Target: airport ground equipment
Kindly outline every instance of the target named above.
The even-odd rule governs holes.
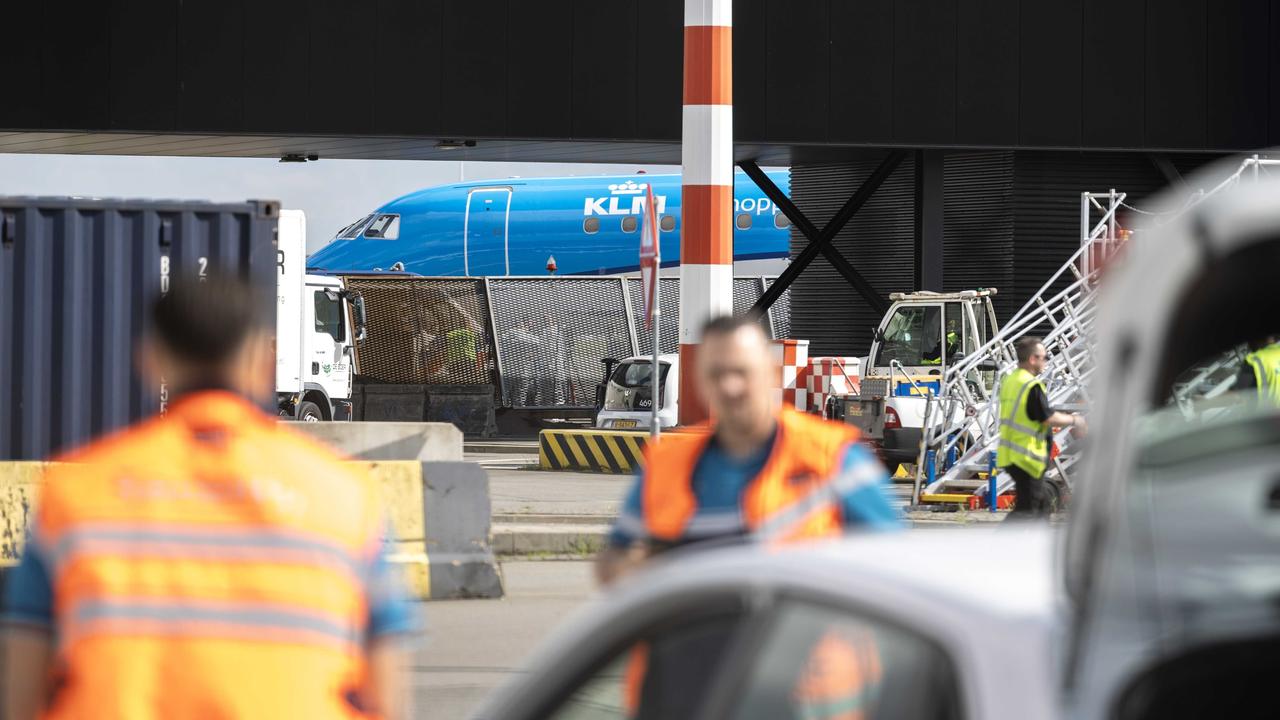
[[[363,298],[345,288],[341,278],[305,273],[306,226],[303,211],[283,209],[280,213],[277,251],[276,356],[276,396],[280,416],[307,422],[352,419],[352,379],[356,369],[356,344],[365,334],[365,315]]]
[[[993,473],[993,459],[999,435],[998,380],[1015,367],[1014,342],[1027,335],[1041,335],[1049,355],[1042,377],[1052,408],[1087,412],[1093,403],[1088,384],[1096,368],[1097,339],[1094,334],[1099,282],[1108,262],[1122,251],[1131,234],[1120,226],[1119,216],[1124,210],[1146,214],[1126,203],[1126,194],[1113,189],[1107,192],[1083,192],[1080,201],[1081,242],[1079,248],[989,341],[944,371],[940,390],[929,400],[916,469],[913,501],[946,500],[965,495],[998,496],[1012,489],[1012,480],[1003,473]],[[1245,159],[1234,172],[1211,189],[1190,193],[1181,208],[1152,218],[1147,233],[1162,226],[1212,196],[1244,182],[1257,181],[1280,162],[1255,156]],[[1199,366],[1174,389],[1175,399],[1192,394],[1222,393],[1230,386],[1232,363],[1238,368],[1238,351]],[[1073,432],[1066,428],[1054,432],[1051,458],[1046,476],[1055,492],[1063,497],[1073,486],[1072,470],[1079,458]],[[975,392],[974,375],[994,370],[998,385],[987,393]]]
[[[890,467],[916,462],[930,401],[937,396],[949,371],[986,344],[998,327],[991,299],[998,290],[989,288],[948,293],[922,292],[890,294],[891,304],[876,330],[869,355],[861,361],[860,386],[858,393],[833,396],[827,400],[826,415],[858,426],[865,438],[876,446]],[[981,398],[992,397],[994,377],[989,367],[978,365],[964,376],[970,393]]]

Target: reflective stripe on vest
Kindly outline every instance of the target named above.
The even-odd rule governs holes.
[[[362,717],[345,696],[362,688],[367,672],[364,655],[374,562],[382,540],[384,514],[371,481],[326,448],[282,426],[246,402],[228,393],[206,392],[178,398],[166,414],[76,452],[50,468],[36,513],[37,540],[47,559],[54,596],[58,664],[66,678],[45,717],[301,717],[330,719]]]
[[[679,542],[760,529],[776,515],[785,511],[798,525],[785,534],[788,539],[837,535],[844,525],[838,501],[839,493],[829,494],[826,487],[836,483],[860,482],[862,478],[839,478],[845,449],[859,437],[852,426],[818,419],[785,407],[779,415],[777,435],[770,455],[760,473],[747,486],[742,495],[738,513],[727,512],[708,515],[699,513],[692,485],[692,472],[711,438],[710,431],[669,434],[646,448],[646,460],[642,486],[642,515],[648,536],[666,542]]]
[[[1245,359],[1253,370],[1257,387],[1258,398],[1276,405],[1280,405],[1280,342],[1248,354]]]
[[[1000,391],[1000,431],[997,452],[997,467],[1016,466],[1031,476],[1038,478],[1043,474],[1048,460],[1047,425],[1032,420],[1027,413],[1027,401],[1032,387],[1043,387],[1040,381],[1027,370],[1018,367],[1004,379]]]

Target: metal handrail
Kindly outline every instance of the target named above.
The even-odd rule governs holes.
[[[1089,192],[1081,193],[1081,244],[1069,258],[985,345],[946,370],[937,401],[926,408],[920,457],[922,461],[930,450],[936,450],[935,457],[944,457],[965,434],[975,440],[951,468],[935,476],[935,481],[923,491],[930,492],[970,466],[979,455],[988,453],[998,439],[998,394],[993,392],[986,402],[975,403],[964,385],[966,377],[984,363],[994,361],[998,379],[1013,366],[1011,343],[1044,322],[1052,326],[1043,339],[1046,347],[1055,350],[1041,375],[1051,404],[1079,400],[1089,406],[1088,383],[1095,371],[1093,326],[1097,315],[1097,281],[1101,268],[1093,267],[1093,250],[1101,245],[1105,254],[1125,239],[1118,232],[1117,214],[1128,196],[1113,189],[1104,193]],[[1232,174],[1209,190],[1196,192],[1180,208],[1167,214],[1169,220],[1212,196],[1243,181],[1251,168],[1255,181],[1264,167],[1280,167],[1280,161],[1254,156],[1244,159]],[[1047,301],[1044,295],[1070,271],[1076,278]],[[1054,463],[1061,473],[1074,464],[1075,458],[1066,454]],[[1057,433],[1064,451],[1073,436],[1069,433]],[[1094,210],[1102,213],[1096,223],[1089,223]],[[917,481],[926,470],[917,467]]]
[[[904,366],[896,359],[891,359],[889,363],[890,373],[889,381],[890,385],[889,391],[892,395],[892,385],[894,378],[894,371],[895,367],[902,372],[904,377],[921,396],[925,395],[925,389],[931,396],[933,393],[932,388],[923,388],[915,382],[915,381],[906,371]]]

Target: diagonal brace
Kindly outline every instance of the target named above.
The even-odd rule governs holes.
[[[752,160],[739,163],[744,171],[791,221],[809,241],[803,250],[766,290],[749,312],[759,315],[765,313],[820,252],[877,312],[884,313],[890,305],[870,284],[830,243],[835,237],[905,158],[907,152],[894,149],[880,164],[821,231],[777,188]]]

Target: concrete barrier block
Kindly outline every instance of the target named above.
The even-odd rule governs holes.
[[[487,472],[477,464],[461,462],[424,462],[422,468],[424,481],[423,502],[426,553],[430,560],[431,598],[502,597],[503,591],[501,579],[490,543],[491,502]]]
[[[402,567],[411,592],[419,599],[450,599],[476,597],[502,597],[503,589],[490,538],[490,494],[487,474],[478,464],[461,462],[379,462],[368,464],[368,471],[378,485],[389,512],[392,531],[393,560]]]
[[[460,461],[463,457],[463,435],[454,425],[446,423],[406,422],[335,422],[309,423],[295,422],[291,427],[329,445],[353,459],[376,461],[403,460],[430,461]]]
[[[2,462],[0,466],[0,548],[0,561],[16,562],[20,557],[30,517],[37,499],[41,479],[48,463],[40,462]]]
[[[446,599],[470,597],[501,597],[504,589],[490,543],[490,499],[487,473],[474,463],[399,461],[373,462],[354,461],[366,467],[388,510],[393,544],[392,558],[403,570],[408,590],[417,599]],[[3,585],[4,571],[20,559],[29,517],[35,505],[42,476],[50,464],[35,462],[0,462],[0,502],[4,502],[0,526],[2,545],[0,557],[0,589]]]

